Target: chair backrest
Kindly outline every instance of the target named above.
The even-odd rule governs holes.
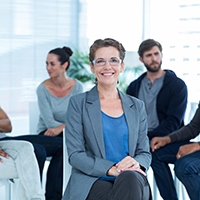
[[[63,195],[66,188],[68,182],[71,174],[71,166],[68,161],[68,156],[66,143],[65,139],[66,141],[65,132],[65,127],[63,130],[63,170],[64,168],[63,173]]]
[[[37,123],[38,125],[40,110],[39,112],[38,102],[29,102],[29,130],[30,134],[37,134]],[[63,129],[63,170],[63,195],[65,190],[65,189],[68,182],[69,178],[71,174],[71,167],[68,161],[67,149],[65,141],[65,129]],[[51,161],[48,158],[52,159],[50,158],[52,157],[47,157],[47,160]]]
[[[38,102],[34,101],[36,102],[29,102],[29,134],[37,134],[37,123],[38,125],[40,110],[39,112]]]

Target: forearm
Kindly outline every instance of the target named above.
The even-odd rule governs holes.
[[[5,132],[3,133],[7,132],[11,132],[12,131],[12,127],[11,122],[8,118],[6,119],[0,119],[0,132]]]
[[[163,120],[159,126],[153,130],[152,131],[148,131],[148,136],[150,140],[155,137],[164,137],[177,130],[178,130],[180,125],[173,123],[172,119],[171,121]]]
[[[59,133],[61,133],[65,127],[65,123],[57,127]]]
[[[200,151],[200,142],[197,142],[198,146],[197,144],[197,151]]]
[[[92,153],[80,152],[76,152],[71,155],[70,154],[68,150],[69,156],[69,162],[71,166],[77,169],[90,176],[98,177],[100,176],[104,176],[108,175],[108,171],[115,163],[97,156],[91,156],[87,155]]]
[[[171,142],[178,142],[187,141],[193,138],[195,138],[198,134],[199,136],[200,130],[200,109],[199,106],[193,118],[189,124],[174,132],[169,135],[171,140]]]
[[[167,144],[171,143],[171,138],[169,136],[165,136],[164,138],[166,143]]]

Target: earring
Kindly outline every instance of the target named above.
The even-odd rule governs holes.
[[[98,82],[97,78],[95,78],[94,84],[97,84]]]

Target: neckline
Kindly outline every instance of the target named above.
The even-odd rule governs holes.
[[[110,118],[114,119],[118,119],[123,117],[124,116],[124,112],[121,116],[118,117],[115,117],[108,115],[101,110],[101,113]]]
[[[76,81],[74,86],[71,92],[67,95],[63,97],[57,97],[50,93],[44,84],[42,82],[42,85],[48,93],[49,94],[53,97],[56,98],[60,99],[68,97],[70,94],[71,96],[71,94],[75,88],[76,84],[77,84],[77,80],[75,78]]]

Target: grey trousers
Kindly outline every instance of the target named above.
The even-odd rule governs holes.
[[[3,162],[4,163],[0,163],[0,179],[6,179],[19,178],[20,182],[21,190],[20,190],[24,196],[20,198],[22,198],[28,200],[43,200],[45,199],[41,186],[39,169],[32,144],[26,141],[8,140],[6,141],[0,141],[0,148],[4,151],[9,155],[8,159],[4,157],[0,156],[2,158]]]
[[[120,174],[115,180],[114,182],[102,180],[97,180],[93,185],[90,191],[86,200],[152,200],[151,191],[149,184],[146,177],[140,173],[136,171],[130,171],[132,170],[128,171],[125,171]]]

